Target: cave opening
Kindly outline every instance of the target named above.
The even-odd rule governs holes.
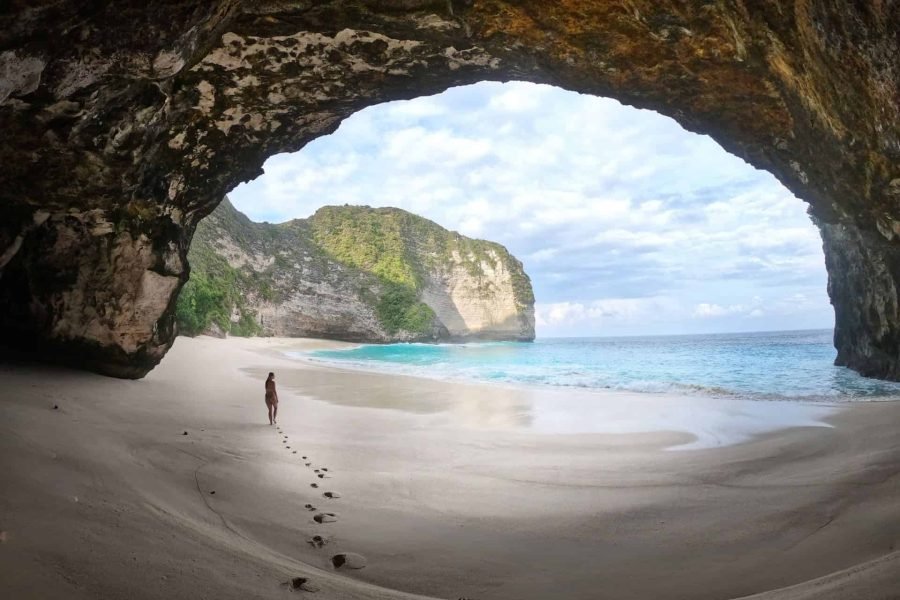
[[[181,332],[332,339],[357,342],[471,341],[688,336],[688,345],[703,336],[791,331],[784,343],[797,346],[793,364],[775,353],[755,364],[740,354],[767,351],[756,346],[765,336],[727,337],[731,356],[710,373],[717,356],[686,352],[668,365],[665,377],[642,367],[655,348],[596,356],[596,363],[571,368],[592,373],[584,385],[617,386],[644,391],[695,386],[723,391],[797,397],[855,394],[892,395],[896,388],[867,381],[834,363],[833,323],[821,237],[804,204],[769,173],[752,167],[706,136],[690,132],[668,117],[601,97],[575,93],[553,86],[517,81],[481,83],[451,88],[439,94],[370,106],[346,118],[332,134],[315,139],[298,152],[270,156],[260,176],[229,191],[228,199],[199,225],[190,256],[206,290],[220,287],[219,305],[200,302],[193,282],[185,286],[178,309]],[[348,287],[324,274],[309,254],[310,246],[330,256],[338,267],[378,274],[391,251],[386,249],[394,223],[367,219],[376,211],[396,208],[468,238],[497,242],[522,262],[533,291],[534,310],[527,334],[515,318],[512,329],[491,326],[503,318],[482,306],[504,301],[491,294],[472,302],[476,289],[445,282],[438,299],[422,280],[410,292],[437,321],[420,332],[388,330],[379,306],[383,290],[367,279]],[[517,379],[508,357],[491,356],[494,377]],[[410,357],[387,350],[369,364],[397,367]],[[566,386],[565,378],[545,373],[535,377]],[[369,239],[359,225],[378,229],[380,239]],[[357,261],[334,241],[359,252]],[[204,303],[204,315],[191,310],[191,303]],[[212,268],[209,255],[221,262]]]
[[[315,139],[300,151],[268,158],[261,176],[228,192],[232,205],[255,221],[277,223],[311,216],[324,205],[359,205],[402,208],[464,235],[499,242],[523,262],[535,288],[538,337],[676,334],[832,328],[834,315],[826,293],[827,278],[819,233],[805,212],[807,207],[773,177],[725,151],[712,138],[686,131],[673,120],[650,110],[640,110],[609,99],[526,82],[484,82],[450,89],[441,94],[371,106],[347,118],[333,134]]]

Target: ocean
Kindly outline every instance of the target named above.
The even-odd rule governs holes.
[[[307,359],[352,368],[433,378],[544,387],[559,389],[617,390],[650,394],[672,393],[710,397],[724,397],[747,400],[782,400],[831,403],[847,401],[900,399],[900,384],[863,378],[851,370],[833,365],[836,352],[832,344],[832,330],[699,335],[597,338],[541,338],[532,343],[494,342],[487,343],[362,345],[342,350],[314,351],[303,356]]]

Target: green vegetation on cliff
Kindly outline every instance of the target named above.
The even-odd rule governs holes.
[[[413,288],[417,286],[418,278],[408,252],[408,238],[403,217],[413,217],[409,213],[397,211],[355,206],[325,207],[317,211],[310,219],[316,243],[329,255],[340,262],[371,273],[388,282]],[[419,221],[429,222],[420,217],[414,217]]]
[[[398,210],[350,206],[339,207],[325,207],[316,212],[310,220],[315,241],[324,252],[337,261],[372,274],[383,281],[385,290],[376,305],[378,317],[387,331],[393,333],[403,330],[415,333],[426,333],[431,329],[435,313],[417,297],[421,282],[419,268],[410,252],[412,228],[425,229],[424,224],[434,224],[424,219]]]
[[[310,219],[316,243],[330,256],[338,261],[376,275],[385,282],[387,290],[377,305],[379,317],[389,332],[404,330],[418,332],[427,331],[434,316],[433,310],[419,300],[418,293],[423,285],[426,272],[457,257],[472,275],[480,275],[483,263],[493,263],[492,253],[514,267],[510,272],[518,303],[523,307],[532,305],[534,300],[530,281],[517,260],[502,246],[492,242],[467,238],[447,230],[427,219],[396,208],[372,208],[365,206],[330,206],[319,209]]]
[[[225,259],[214,252],[210,246],[201,241],[192,247],[190,254],[191,276],[179,295],[176,312],[179,330],[186,335],[196,335],[209,330],[214,323],[221,331],[240,336],[252,336],[260,333],[262,329],[244,305],[241,290],[253,285],[265,288],[266,282],[255,281],[240,270],[231,267]],[[232,322],[230,317],[236,310],[240,317],[238,321]]]

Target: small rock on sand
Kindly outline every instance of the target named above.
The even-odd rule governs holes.
[[[344,568],[353,569],[361,569],[365,567],[367,563],[367,561],[365,557],[359,554],[351,552],[335,554],[331,559],[331,562],[336,569]]]

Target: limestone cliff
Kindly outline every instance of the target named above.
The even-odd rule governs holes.
[[[836,321],[837,361],[871,376],[900,378],[900,1],[849,2],[842,0],[627,0],[401,0],[213,0],[85,2],[81,0],[13,0],[0,5],[0,340],[7,348],[124,377],[141,377],[161,359],[174,339],[175,299],[187,276],[186,257],[195,227],[237,183],[257,176],[267,156],[296,149],[336,128],[346,116],[375,103],[436,93],[453,86],[485,80],[527,80],[612,98],[671,116],[688,129],[713,136],[725,149],[774,175],[808,205],[822,232]]]
[[[253,223],[226,200],[198,226],[189,256],[193,272],[178,301],[178,321],[183,333],[228,332],[239,335],[302,336],[373,342],[406,341],[529,340],[534,338],[533,292],[521,263],[497,243],[469,239],[401,209],[358,207],[323,207],[311,217],[279,224]]]

